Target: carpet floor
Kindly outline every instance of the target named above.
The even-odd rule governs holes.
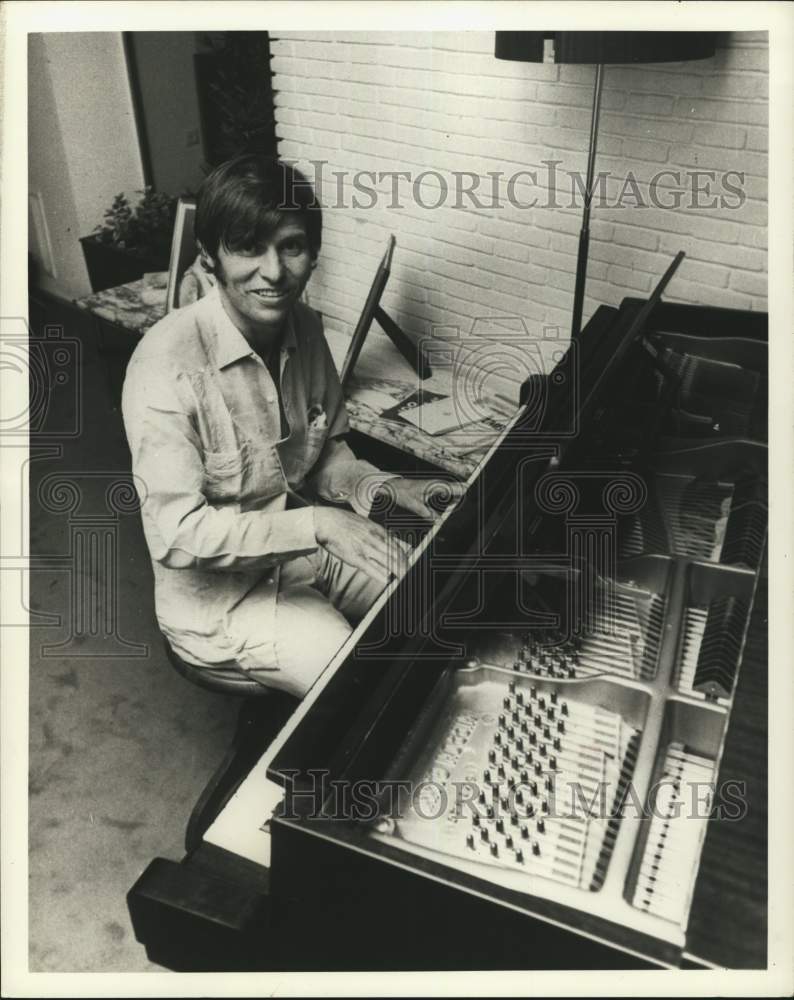
[[[108,501],[108,486],[128,472],[128,456],[115,392],[109,391],[92,321],[66,304],[33,301],[30,323],[35,334],[54,324],[79,355],[65,369],[72,391],[51,391],[45,431],[32,436],[30,471],[30,572],[29,965],[31,972],[130,972],[154,969],[133,934],[126,907],[126,892],[154,856],[181,858],[184,830],[193,805],[227,748],[234,732],[238,701],[194,687],[175,673],[165,658],[153,611],[151,568],[137,511],[124,502]],[[79,434],[59,440],[56,429],[72,426],[79,417]],[[57,442],[59,454],[37,454],[35,444]],[[98,551],[107,560],[98,571],[93,561]]]

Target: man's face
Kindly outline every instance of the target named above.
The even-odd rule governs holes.
[[[265,246],[249,252],[229,252],[220,246],[215,261],[215,271],[223,298],[234,322],[245,333],[278,332],[292,306],[300,297],[311,273],[313,260],[303,222],[296,219],[286,219],[280,223]]]

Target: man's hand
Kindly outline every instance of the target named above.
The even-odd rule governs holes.
[[[439,479],[412,479],[399,477],[385,481],[381,488],[382,491],[393,496],[396,505],[427,520],[434,521],[441,517],[446,507],[453,506],[465,495],[466,489],[464,483]]]
[[[315,520],[315,534],[318,544],[334,555],[350,565],[362,570],[385,586],[392,575],[399,576],[408,568],[407,555],[411,548],[378,525],[354,513],[331,507],[316,506],[314,510]]]

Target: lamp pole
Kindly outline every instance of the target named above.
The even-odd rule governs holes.
[[[576,337],[580,333],[583,307],[589,246],[589,227],[591,204],[594,191],[594,176],[603,74],[604,65],[600,63],[596,65],[596,71],[590,134],[590,139],[586,178],[582,224],[579,239],[572,322],[572,337]]]

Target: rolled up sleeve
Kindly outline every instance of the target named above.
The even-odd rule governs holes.
[[[316,550],[313,508],[274,512],[264,511],[241,512],[233,506],[211,505],[202,491],[205,475],[202,446],[190,408],[180,395],[176,380],[158,371],[148,358],[146,364],[137,364],[134,358],[129,367],[123,390],[122,411],[140,497],[143,527],[151,558],[172,569],[235,570],[266,568]]]

